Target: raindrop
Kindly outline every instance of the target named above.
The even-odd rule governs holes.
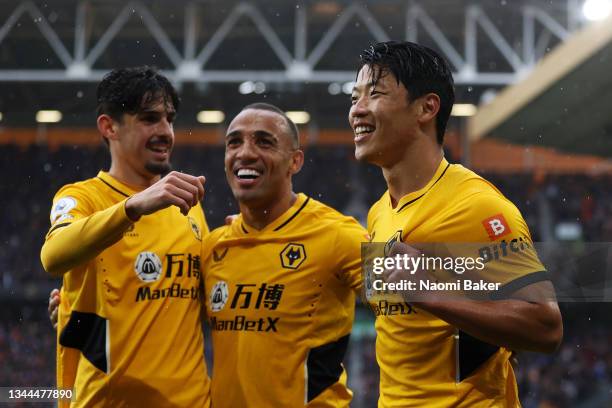
[[[82,98],[84,94],[82,90],[81,92],[80,90],[76,93],[76,97],[78,98]]]
[[[47,171],[47,173],[51,171],[52,167],[50,163],[46,163],[43,168],[46,173]]]
[[[468,92],[472,92],[473,91],[473,87],[471,86],[470,85],[467,89]]]

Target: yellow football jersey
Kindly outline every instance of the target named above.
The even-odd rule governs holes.
[[[520,407],[515,377],[510,361],[511,351],[477,340],[430,314],[407,303],[397,303],[379,299],[370,303],[376,315],[376,353],[381,372],[379,407]],[[535,252],[527,226],[518,209],[487,181],[460,165],[452,165],[443,159],[431,181],[423,188],[401,198],[395,208],[392,207],[388,190],[372,207],[368,216],[368,230],[374,242],[388,242],[400,239],[406,243],[483,243],[477,255],[485,256],[490,271],[495,271],[495,280],[503,285],[502,290],[516,290],[531,283],[547,279],[546,273]],[[511,244],[517,260],[509,267],[495,267],[508,252]]]
[[[214,408],[257,407],[348,407],[353,393],[346,387],[346,374],[342,364],[354,318],[355,292],[361,289],[360,243],[365,240],[366,232],[356,221],[300,193],[295,203],[276,220],[260,231],[249,227],[240,216],[230,225],[214,230],[204,244],[206,309],[212,331],[213,361],[211,400]]]
[[[210,407],[210,385],[203,354],[203,336],[201,328],[201,242],[208,232],[201,206],[196,206],[184,217],[176,207],[169,207],[132,223],[125,213],[125,200],[139,190],[120,182],[103,171],[97,177],[63,187],[55,196],[51,213],[51,226],[41,256],[45,265],[63,264],[61,259],[68,249],[83,259],[63,276],[59,314],[57,362],[57,385],[61,388],[74,388],[75,396],[72,407]]]

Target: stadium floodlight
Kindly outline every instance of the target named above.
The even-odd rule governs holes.
[[[342,85],[342,90],[345,94],[350,95],[352,94],[355,83],[354,81],[350,81],[345,83]]]
[[[310,120],[310,115],[308,112],[302,111],[287,111],[286,114],[294,123],[299,124],[305,124],[309,122]]]
[[[258,81],[253,83],[253,92],[257,94],[261,94],[265,92],[266,90],[266,88],[265,83],[261,82],[262,81]]]
[[[329,84],[328,89],[329,94],[333,95],[337,95],[341,93],[342,91],[342,85],[336,82],[334,82]]]
[[[216,124],[221,123],[225,120],[225,115],[223,111],[215,110],[204,110],[197,113],[197,122],[204,124]]]
[[[608,17],[612,10],[612,2],[609,0],[586,0],[583,4],[582,8],[582,12],[585,18],[590,21],[595,21],[602,20]]]
[[[60,111],[56,110],[39,110],[36,114],[36,121],[39,123],[56,123],[61,121],[62,119],[62,114]]]
[[[475,105],[471,104],[464,104],[458,103],[460,104],[454,104],[451,113],[452,116],[463,117],[472,116],[476,114],[477,108]]]
[[[251,81],[244,81],[246,82],[242,82],[239,86],[239,93],[244,95],[253,93],[255,90],[255,84]]]

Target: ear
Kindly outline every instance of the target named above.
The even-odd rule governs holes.
[[[97,117],[97,127],[102,136],[109,140],[118,140],[119,138],[118,132],[119,124],[110,116],[106,114],[103,114]]]
[[[304,163],[304,153],[302,150],[298,149],[292,152],[291,162],[289,170],[291,175],[297,174],[301,169]]]
[[[440,97],[436,94],[432,93],[428,93],[420,98],[420,114],[418,118],[419,123],[424,124],[433,122],[440,109]]]

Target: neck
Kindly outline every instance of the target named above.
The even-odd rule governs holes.
[[[248,225],[258,230],[262,230],[267,226],[274,221],[290,208],[294,204],[297,199],[297,195],[293,191],[289,191],[287,194],[283,194],[282,199],[263,205],[255,205],[244,203],[239,203],[239,207],[243,218]]]
[[[384,177],[387,183],[392,205],[395,208],[399,200],[405,195],[423,188],[431,179],[434,175],[443,157],[443,151],[441,146],[435,143],[425,143],[412,149],[407,149],[403,157],[395,163],[389,166],[382,167]]]
[[[151,175],[150,173],[146,172],[142,174],[132,170],[127,165],[123,165],[116,161],[113,161],[110,168],[109,173],[112,177],[125,184],[143,188],[147,188],[159,180],[162,177],[159,175]]]

